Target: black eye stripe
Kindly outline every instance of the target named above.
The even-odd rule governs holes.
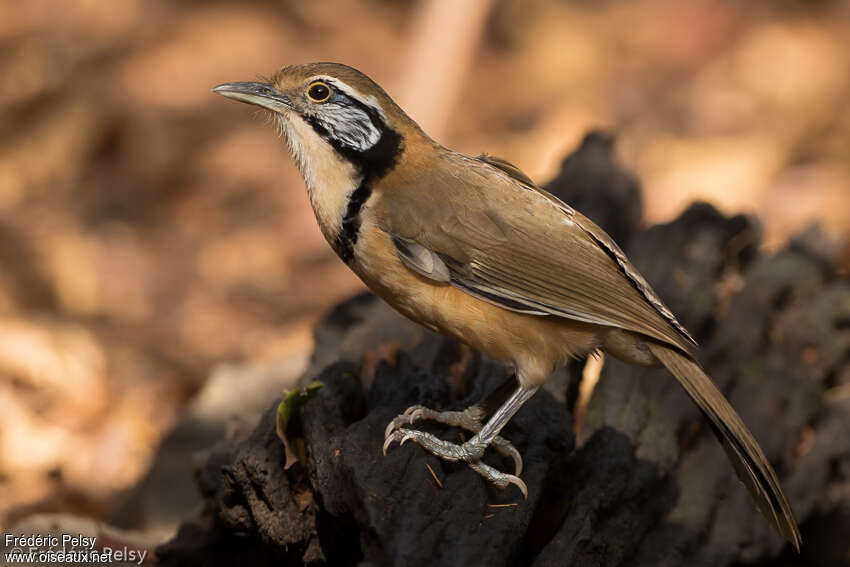
[[[324,101],[340,107],[347,108],[355,107],[363,111],[368,117],[374,127],[380,131],[382,131],[387,127],[378,110],[371,106],[351,96],[340,89],[335,87],[330,81],[315,81],[310,87],[319,83],[329,85],[332,91]],[[310,96],[308,88],[308,97]]]

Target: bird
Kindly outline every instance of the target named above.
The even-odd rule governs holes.
[[[558,367],[570,360],[602,351],[633,365],[666,367],[707,418],[738,475],[769,524],[799,551],[802,535],[775,472],[753,435],[695,358],[696,343],[610,236],[578,211],[544,190],[512,163],[486,154],[474,157],[450,150],[430,138],[379,85],[357,69],[338,63],[323,62],[285,66],[264,81],[223,83],[211,89],[216,94],[270,111],[302,176],[319,228],[334,251],[372,291],[405,316],[431,330],[465,343],[512,367],[513,379],[490,417],[480,403],[460,411],[436,411],[416,404],[392,420],[386,428],[383,452],[393,443],[411,441],[443,460],[463,462],[500,489],[515,484],[527,498],[520,452],[499,434],[512,417]],[[410,426],[423,419],[463,427],[474,434],[466,442],[456,444]],[[514,474],[505,473],[480,460],[488,446],[514,460]]]

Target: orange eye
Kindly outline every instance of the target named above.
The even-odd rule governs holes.
[[[322,82],[314,82],[307,88],[307,95],[310,100],[315,103],[321,103],[327,101],[331,95],[331,90],[329,86]]]

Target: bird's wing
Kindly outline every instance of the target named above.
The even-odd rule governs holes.
[[[384,230],[391,234],[400,258],[409,268],[426,277],[449,283],[477,297],[511,310],[538,315],[551,315],[633,331],[673,345],[689,353],[695,343],[611,238],[591,221],[536,185],[509,163],[493,158],[474,159],[452,153],[452,167],[431,167],[426,179],[409,179],[404,190],[387,193],[380,204],[386,209]],[[451,175],[451,171],[463,171],[463,175]]]

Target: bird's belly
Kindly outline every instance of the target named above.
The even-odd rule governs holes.
[[[556,317],[528,315],[507,310],[477,298],[448,284],[432,281],[413,272],[404,266],[397,256],[389,235],[364,222],[358,239],[353,269],[372,290],[405,316],[437,332],[450,336],[486,353],[490,356],[514,365],[521,381],[535,385],[542,383],[555,368],[569,356],[581,356],[599,347],[601,334],[608,331],[597,326]]]

